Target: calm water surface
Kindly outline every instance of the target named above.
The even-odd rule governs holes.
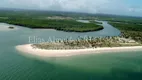
[[[64,38],[71,36],[76,39],[79,36],[89,35],[90,36],[116,36],[120,34],[119,30],[118,30],[114,28],[106,22],[103,22],[104,28],[105,26],[104,30],[99,31],[95,32],[83,33],[73,33],[75,32],[69,33],[60,31],[52,30],[41,30],[37,29],[35,30],[31,30],[31,29],[18,26],[14,26],[19,28],[17,30],[5,31],[0,31],[0,80],[142,80],[142,53],[141,51],[137,52],[128,52],[122,53],[124,52],[118,53],[101,54],[93,55],[95,54],[90,55],[86,55],[70,57],[62,58],[43,58],[41,59],[37,57],[26,55],[21,54],[20,52],[16,51],[15,46],[17,45],[24,44],[28,44],[29,42],[29,36],[37,36],[44,39],[48,39],[49,37]],[[1,22],[0,25],[2,24],[3,25]]]

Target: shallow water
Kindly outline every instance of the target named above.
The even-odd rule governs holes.
[[[43,59],[36,57],[27,55],[23,55],[15,49],[16,44],[17,45],[24,44],[28,44],[29,42],[29,36],[36,36],[40,38],[47,39],[54,36],[57,38],[57,37],[62,38],[66,38],[66,36],[73,36],[71,37],[76,38],[79,36],[89,35],[92,36],[115,36],[119,35],[119,31],[106,23],[102,25],[107,25],[104,30],[95,32],[83,33],[69,33],[60,31],[52,30],[38,30],[40,29],[32,30],[31,29],[17,26],[19,30],[5,31],[0,31],[0,80],[96,80],[142,80],[142,53],[141,51],[135,52],[128,52],[122,53],[124,52],[118,53],[101,54],[93,55],[95,54],[87,55],[77,56],[62,58],[41,58]]]

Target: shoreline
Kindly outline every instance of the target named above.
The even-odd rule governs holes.
[[[26,44],[24,45],[20,45],[16,46],[16,50],[20,51],[21,52],[27,54],[29,54],[41,57],[66,57],[78,55],[93,54],[107,53],[109,52],[113,53],[111,52],[124,52],[137,51],[142,50],[142,46],[136,46],[122,47],[115,47],[109,48],[111,47],[96,48],[79,49],[67,50],[51,50],[39,49],[35,49],[30,45],[32,44]]]

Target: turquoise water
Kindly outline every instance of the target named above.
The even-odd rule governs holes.
[[[69,33],[60,31],[50,30],[32,30],[27,28],[16,26],[20,29],[16,30],[8,31],[0,31],[0,80],[142,80],[142,52],[140,51],[136,52],[114,53],[96,54],[76,56],[63,58],[41,58],[28,55],[25,55],[17,51],[15,48],[16,45],[24,44],[28,44],[29,42],[29,36],[37,36],[41,38],[47,39],[52,36],[58,37],[60,38],[64,38],[67,36],[71,36],[74,38],[81,36],[87,35],[94,36],[114,36],[119,35],[119,31],[111,26],[104,22],[105,23],[102,25],[106,25],[104,30],[96,32],[82,33]]]

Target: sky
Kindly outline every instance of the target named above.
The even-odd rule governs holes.
[[[96,13],[113,14],[120,15],[137,16],[142,16],[142,0],[0,0],[0,8],[12,8],[29,9],[45,10],[62,11],[66,11],[79,12],[92,13]]]

